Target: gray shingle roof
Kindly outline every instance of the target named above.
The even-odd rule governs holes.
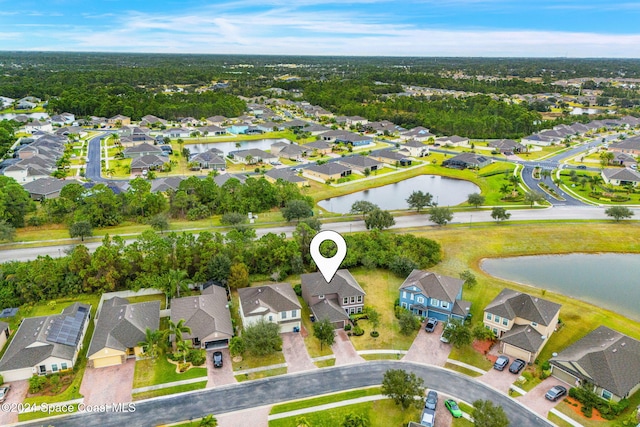
[[[548,326],[553,320],[560,309],[561,305],[556,303],[513,290],[505,288],[486,307],[485,311],[508,319],[513,320],[517,317],[543,325]]]
[[[91,306],[87,304],[75,303],[63,310],[61,314],[28,318],[24,318],[0,362],[0,371],[4,371],[31,367],[35,366],[49,357],[56,357],[67,360],[72,360],[77,349],[76,345],[63,344],[49,340],[49,333],[54,324],[64,321],[67,317],[74,317],[82,307],[86,314],[90,312]],[[83,323],[77,334],[81,334],[84,327]],[[84,316],[84,322],[88,321],[88,316]]]
[[[347,269],[339,269],[336,273],[331,282],[327,283],[320,272],[305,274],[301,274],[301,281],[302,287],[308,288],[308,294],[314,296],[332,294],[338,294],[339,298],[362,295],[364,296],[365,292]]]
[[[233,335],[233,328],[230,315],[230,311],[227,307],[228,302],[225,288],[217,286],[210,286],[203,291],[202,295],[196,296],[173,299],[171,301],[171,320],[175,323],[184,318],[185,325],[191,328],[191,334],[182,334],[185,339],[197,338],[202,341],[208,338],[223,339],[230,339]]]
[[[640,383],[640,342],[621,333],[604,326],[600,326],[583,338],[562,351],[555,357],[551,358],[551,363],[569,371],[580,378],[585,379],[621,397],[625,396],[636,386]]]
[[[92,355],[106,347],[122,351],[135,347],[145,339],[147,327],[153,331],[159,329],[160,301],[154,301],[131,304],[124,298],[115,297],[104,301],[96,322],[94,333],[87,353],[88,357]]]
[[[278,313],[283,311],[300,310],[301,306],[293,289],[289,283],[278,283],[263,286],[238,289],[241,309],[245,317],[251,316],[251,313],[259,307],[262,307],[273,313]]]
[[[400,290],[415,286],[419,288],[425,296],[443,301],[452,303],[456,301],[456,298],[461,289],[464,282],[463,280],[447,276],[443,276],[435,273],[421,270],[414,269],[411,273],[400,286]]]

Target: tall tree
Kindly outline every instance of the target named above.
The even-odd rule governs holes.
[[[416,396],[424,396],[424,381],[413,373],[409,373],[403,370],[390,369],[386,371],[383,377],[381,392],[393,400],[397,405],[401,405],[403,409],[407,409],[412,405],[418,408],[422,406],[422,400],[415,399]]]

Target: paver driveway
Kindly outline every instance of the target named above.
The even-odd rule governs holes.
[[[102,368],[86,368],[82,382],[80,392],[84,397],[84,403],[87,405],[96,405],[116,403],[131,402],[132,398],[131,393],[134,375],[135,359],[129,359],[124,364]]]
[[[336,331],[335,341],[332,346],[332,350],[335,356],[336,361],[335,366],[364,362],[364,359],[358,355],[349,338],[344,330],[340,329]]]
[[[237,382],[236,378],[234,377],[232,363],[229,351],[226,347],[225,349],[217,349],[223,353],[223,368],[214,368],[213,363],[213,351],[207,351],[206,365],[208,377],[207,388],[229,384],[232,384]]]
[[[27,379],[22,381],[16,381],[9,383],[11,388],[4,403],[8,404],[10,409],[12,404],[13,405],[24,402],[29,387]],[[18,422],[18,411],[6,411],[0,411],[0,425],[3,426]]]
[[[441,342],[439,338],[443,328],[442,323],[439,323],[433,333],[427,333],[424,329],[423,325],[407,353],[403,358],[403,360],[422,363],[427,363],[439,366],[444,366],[447,360],[451,350],[451,345]]]
[[[554,402],[547,400],[544,396],[550,388],[556,385],[564,386],[568,391],[571,387],[570,385],[550,376],[526,394],[517,398],[521,402],[526,406],[532,409],[532,410],[546,418],[549,411],[551,409],[562,400],[567,396],[563,397]]]
[[[299,333],[295,333],[292,332],[281,334],[283,341],[282,349],[287,365],[287,372],[290,373],[303,371],[317,368],[311,359],[305,346],[303,336]]]

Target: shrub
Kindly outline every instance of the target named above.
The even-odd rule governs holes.
[[[360,336],[364,334],[364,330],[360,327],[356,325],[356,326],[353,327],[353,331],[352,334],[356,336]]]

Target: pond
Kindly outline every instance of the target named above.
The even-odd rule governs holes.
[[[507,280],[527,284],[577,298],[622,314],[636,320],[640,320],[640,278],[637,273],[640,269],[640,254],[619,254],[611,253],[591,254],[576,253],[565,255],[550,255],[484,259],[480,267],[489,274]]]
[[[246,149],[259,149],[264,151],[269,150],[271,145],[277,142],[283,142],[290,143],[291,141],[285,138],[278,139],[263,139],[244,141],[223,141],[210,143],[186,144],[183,147],[189,149],[191,154],[198,154],[206,151],[212,148],[216,148],[222,151],[226,155],[231,151]],[[240,143],[240,148],[235,147],[237,143]]]
[[[454,206],[466,201],[469,194],[481,192],[479,187],[468,181],[432,175],[421,175],[391,184],[320,201],[317,205],[331,212],[342,213],[348,213],[353,203],[360,200],[365,200],[374,203],[384,210],[408,209],[406,200],[413,191],[419,190],[431,194],[439,206]]]

